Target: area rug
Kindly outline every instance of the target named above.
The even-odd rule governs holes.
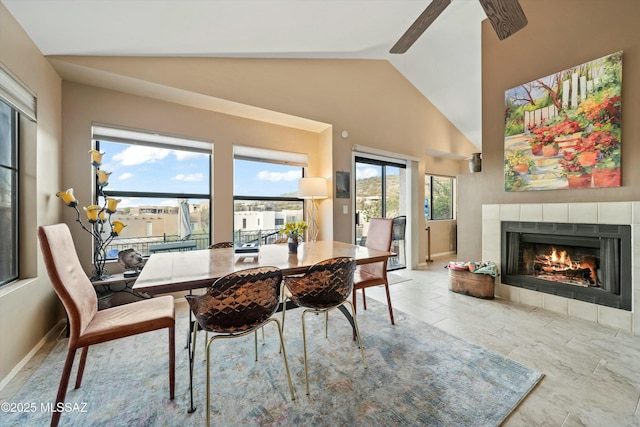
[[[264,344],[259,345],[259,362],[255,362],[253,336],[214,343],[215,358],[212,362],[212,425],[221,426],[373,426],[497,426],[508,416],[542,378],[542,374],[496,353],[452,336],[437,328],[416,320],[395,309],[396,326],[389,325],[387,306],[370,299],[367,310],[358,311],[358,321],[363,338],[368,369],[364,369],[359,351],[353,341],[350,326],[340,312],[334,311],[329,317],[329,336],[325,338],[323,316],[307,315],[307,322],[310,377],[310,396],[305,395],[300,309],[287,311],[285,330],[286,349],[296,392],[296,400],[291,400],[274,323],[266,326]],[[187,311],[181,306],[178,324],[176,366],[176,399],[170,402],[168,387],[167,332],[158,331],[91,347],[81,389],[74,390],[72,377],[60,426],[201,426],[205,424],[205,372],[203,336],[198,336],[194,386],[195,413],[187,414],[189,402],[188,359],[182,340],[187,328]],[[46,359],[9,403],[16,412],[4,411],[0,424],[4,426],[47,426],[50,421],[49,407],[54,401],[66,351],[66,339],[61,339]]]

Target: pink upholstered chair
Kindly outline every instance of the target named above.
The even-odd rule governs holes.
[[[366,303],[365,288],[384,284],[386,292],[391,323],[395,325],[387,275],[387,260],[381,262],[365,264],[361,265],[356,271],[354,276],[353,299],[354,310],[356,307],[356,290],[362,290],[363,302],[364,309],[366,310]],[[393,219],[389,218],[373,218],[370,222],[365,244],[368,248],[385,251],[390,251],[392,239]]]
[[[169,336],[169,379],[170,399],[174,399],[175,379],[175,309],[173,296],[166,296],[139,301],[99,311],[97,309],[97,297],[93,286],[83,270],[78,258],[69,228],[65,223],[46,226],[39,226],[38,233],[40,244],[48,274],[55,291],[65,307],[69,320],[69,334],[68,351],[56,399],[56,407],[64,401],[73,363],[77,349],[82,348],[75,385],[76,389],[80,387],[87,357],[89,346],[100,343],[164,328],[168,328]],[[51,426],[57,426],[62,412],[53,412]]]

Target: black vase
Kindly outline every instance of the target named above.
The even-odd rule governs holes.
[[[298,241],[293,239],[289,238],[288,243],[288,250],[290,254],[297,254],[298,246]]]

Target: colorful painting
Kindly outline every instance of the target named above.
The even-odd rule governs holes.
[[[621,159],[621,107],[622,51],[609,55],[530,82],[505,91],[505,144],[505,191],[520,191],[588,188],[617,187],[621,185],[620,171]]]

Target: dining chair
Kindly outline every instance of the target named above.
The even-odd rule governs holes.
[[[271,317],[279,306],[282,278],[282,273],[277,267],[257,267],[233,272],[216,280],[202,295],[189,295],[185,296],[197,322],[204,331],[215,334],[207,341],[206,350],[206,404],[207,408],[206,423],[210,426],[210,353],[211,345],[215,340],[241,337],[252,333],[268,323],[272,322],[276,324],[280,338],[280,347],[283,358],[292,400],[296,400],[286,356],[281,323],[275,318]],[[193,327],[193,348],[196,348],[195,343],[197,335],[197,325]],[[193,375],[193,365],[190,373]]]
[[[223,242],[218,242],[213,244],[209,246],[209,249],[220,249],[233,248],[235,243],[231,242],[225,241]],[[257,342],[257,333],[256,331],[255,338],[255,360],[257,361],[258,359]],[[205,330],[205,342],[204,340],[205,347],[208,340],[208,334]],[[265,339],[264,334],[264,330],[262,330],[262,339],[263,345]]]
[[[228,248],[232,248],[234,247],[234,243],[232,242],[218,242],[209,246],[209,249],[217,249]]]
[[[353,299],[354,310],[356,310],[356,296],[357,290],[362,290],[363,304],[364,309],[366,310],[366,301],[365,288],[381,285],[385,287],[391,323],[395,325],[387,275],[387,270],[388,258],[383,261],[373,263],[361,264],[354,274]],[[392,239],[393,219],[389,218],[374,218],[370,220],[365,246],[371,249],[386,251],[390,251]]]
[[[353,306],[348,299],[352,291],[354,274],[356,263],[354,258],[346,257],[338,257],[322,261],[310,267],[303,275],[295,276],[289,276],[284,279],[284,296],[282,317],[284,325],[287,298],[294,302],[297,306],[306,308],[302,313],[302,325],[306,394],[309,395],[309,387],[308,364],[306,340],[305,313],[325,313],[325,337],[327,333],[327,327],[328,312],[346,304],[350,305],[353,316],[353,327],[361,353],[364,367],[367,368],[365,356]]]
[[[160,329],[168,328],[169,336],[169,379],[170,399],[174,400],[175,380],[175,307],[173,297],[169,296],[148,299],[98,311],[96,291],[81,266],[69,228],[65,223],[38,227],[38,234],[40,245],[48,275],[55,291],[63,304],[68,316],[69,331],[68,350],[56,398],[56,407],[62,406],[65,399],[76,350],[82,348],[75,386],[76,390],[80,387],[87,358],[89,346]],[[51,426],[57,426],[62,412],[54,411],[52,417]]]

